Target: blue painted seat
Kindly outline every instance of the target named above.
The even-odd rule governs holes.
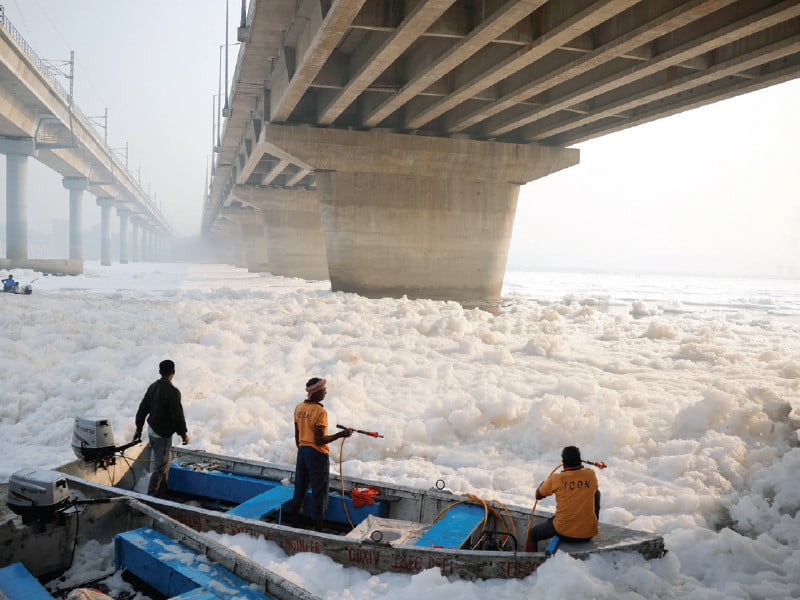
[[[167,600],[219,600],[219,596],[203,588],[197,588],[178,596],[174,596]]]
[[[255,519],[260,519],[270,515],[282,508],[284,504],[292,498],[294,492],[294,488],[290,486],[278,485],[248,500],[228,511],[228,514]]]
[[[258,519],[267,517],[281,508],[293,495],[293,486],[285,486],[279,482],[217,471],[198,471],[173,463],[169,471],[168,486],[170,490],[240,505],[228,511],[229,514]],[[331,491],[328,506],[327,520],[344,524],[348,522],[347,517],[348,513],[353,522],[360,522],[369,515],[388,517],[389,509],[388,504],[382,501],[356,508],[349,496],[344,499],[347,504],[347,515],[345,514],[341,493]],[[307,504],[307,511],[312,508]]]
[[[250,583],[243,580],[220,565],[209,561],[188,548],[165,535],[150,528],[143,528],[115,535],[115,561],[117,569],[124,568],[168,597],[177,596],[183,600],[194,597],[186,595],[201,588],[212,595],[199,595],[204,600],[208,598],[225,599],[234,597],[238,600],[267,600],[271,597],[258,590]]]
[[[440,520],[433,524],[423,536],[415,544],[419,546],[449,548],[460,548],[467,542],[472,534],[482,522],[485,516],[484,508],[475,504],[458,504],[449,509]]]
[[[277,482],[251,477],[216,471],[199,471],[173,463],[170,468],[168,480],[168,488],[172,491],[192,495],[196,495],[231,503],[239,504],[275,486]]]
[[[54,600],[52,595],[48,593],[42,585],[27,569],[23,564],[18,562],[0,569],[0,597],[10,600]]]

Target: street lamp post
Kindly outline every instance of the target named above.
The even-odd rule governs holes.
[[[228,65],[229,61],[228,57],[229,35],[228,28],[229,30],[229,21],[228,17],[229,13],[229,0],[226,0],[226,20],[225,43],[225,104],[223,110],[223,115],[227,117],[229,116],[230,110],[228,102]]]
[[[219,98],[215,117],[216,119],[216,147],[221,146],[221,120],[223,116],[226,117],[230,116],[230,109],[228,103],[227,60],[227,48],[231,46],[235,46],[240,44],[240,42],[236,42],[229,44],[220,44],[219,49],[218,91],[217,98]],[[225,98],[223,107],[222,97],[223,91],[222,92],[223,52],[225,48],[225,77],[226,81],[225,86]]]

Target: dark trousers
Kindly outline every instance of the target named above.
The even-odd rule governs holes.
[[[167,490],[167,484],[169,469],[171,461],[172,435],[164,438],[156,437],[150,437],[149,442],[151,449],[151,476],[148,487],[148,495],[159,497],[165,497]]]
[[[559,534],[556,530],[553,523],[555,517],[551,517],[550,519],[531,528],[526,544],[526,551],[530,552],[534,552],[538,551],[538,541],[549,539],[557,535],[565,542],[584,542],[592,538],[572,538]],[[601,495],[599,489],[595,494],[595,514],[599,519],[600,503]]]
[[[295,475],[295,483],[293,499],[285,506],[285,511],[290,514],[298,514],[303,507],[307,491],[311,488],[310,511],[305,516],[310,519],[316,524],[320,525],[324,519],[327,511],[329,479],[329,455],[320,452],[310,446],[302,446],[298,448]]]

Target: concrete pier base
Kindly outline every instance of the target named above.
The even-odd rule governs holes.
[[[237,185],[232,192],[234,198],[261,211],[266,235],[266,254],[267,258],[266,271],[275,275],[304,278],[310,280],[327,280],[329,276],[321,223],[320,207],[316,191],[300,189],[279,189],[256,186],[247,186]]]
[[[22,269],[27,269],[50,275],[79,275],[83,273],[84,260],[64,259],[0,259],[0,269],[11,271]]]
[[[450,299],[470,303],[499,299],[513,227],[519,186],[507,183],[396,175],[362,174],[336,172],[316,174],[332,290],[354,292],[367,297],[399,297],[405,295],[414,298]],[[347,194],[336,193],[344,189],[350,190]]]
[[[329,274],[333,291],[355,292],[368,297],[401,296],[444,299],[476,304],[498,300],[501,291],[519,188],[524,183],[578,163],[579,150],[483,141],[403,135],[373,130],[368,132],[267,125],[263,134],[269,155],[288,159],[315,173]]]

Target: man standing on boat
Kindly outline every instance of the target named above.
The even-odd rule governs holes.
[[[141,440],[144,423],[147,416],[149,442],[151,449],[151,459],[152,471],[147,494],[161,498],[166,495],[168,474],[171,461],[172,437],[175,432],[181,437],[185,446],[189,441],[181,400],[180,391],[171,383],[175,373],[175,363],[167,358],[158,365],[161,378],[149,386],[138,408],[135,419],[136,429],[133,440]]]
[[[528,535],[525,551],[530,552],[538,552],[538,541],[549,539],[557,535],[563,542],[581,542],[588,541],[598,533],[598,521],[600,505],[600,495],[597,478],[593,469],[583,467],[579,448],[570,445],[562,450],[562,473],[552,473],[536,490],[537,501],[555,493],[557,506],[555,515],[545,522],[533,527]]]
[[[294,409],[294,432],[296,445],[298,449],[296,464],[294,495],[284,508],[287,521],[296,524],[309,487],[311,491],[311,511],[306,517],[310,519],[316,530],[321,530],[327,510],[329,477],[329,443],[341,438],[350,437],[354,430],[349,427],[333,435],[328,435],[328,417],[326,409],[321,404],[326,395],[326,379],[316,378],[309,379],[306,385],[307,398]]]

